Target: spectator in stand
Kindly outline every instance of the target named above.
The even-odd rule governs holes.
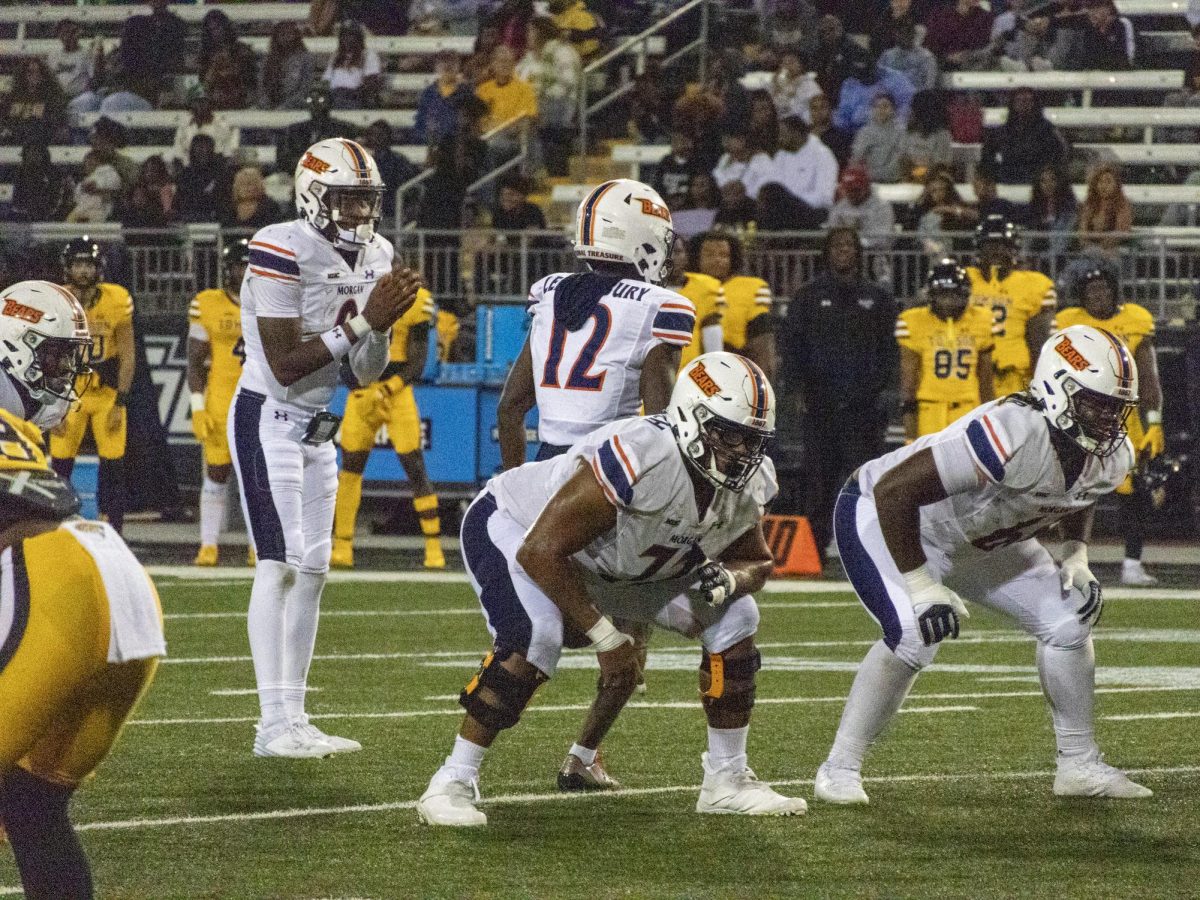
[[[19,221],[40,222],[62,221],[73,204],[70,181],[59,167],[53,165],[47,144],[34,142],[22,146],[20,163],[13,177],[12,218]]]
[[[582,67],[579,55],[572,46],[560,39],[558,28],[550,18],[538,16],[532,19],[529,26],[526,53],[516,68],[517,76],[529,82],[533,87],[537,98],[539,143],[545,168],[551,177],[561,177],[569,175],[569,160],[578,105],[578,93]]]
[[[186,56],[183,51],[187,44],[187,27],[183,20],[168,10],[168,0],[147,0],[151,10],[149,14],[137,15],[126,20],[122,29],[117,56],[121,70],[131,75],[149,77],[155,89],[162,87],[162,76],[183,72]]]
[[[501,45],[501,31],[498,25],[490,20],[479,29],[471,52],[462,63],[462,74],[465,81],[473,91],[476,88],[490,77],[491,60],[495,49]]]
[[[502,231],[543,230],[547,227],[544,215],[540,207],[527,199],[533,188],[528,178],[518,174],[510,173],[500,178],[498,188],[497,201],[492,210],[492,227]]]
[[[1044,115],[1039,94],[1030,88],[1016,88],[1010,95],[1007,119],[1004,124],[985,131],[981,152],[981,163],[993,168],[1000,181],[1006,184],[1030,184],[1035,174],[1047,165],[1058,165],[1067,162],[1068,148],[1061,134]]]
[[[370,152],[378,167],[384,184],[382,207],[383,215],[390,220],[395,215],[396,191],[399,187],[418,175],[420,170],[406,157],[393,151],[394,136],[392,128],[386,120],[379,119],[369,125],[360,138],[360,143]]]
[[[489,17],[485,27],[494,30],[495,38],[494,43],[489,35],[485,40],[484,31],[480,32],[477,50],[488,54],[487,60],[490,67],[492,51],[502,44],[513,50],[514,58],[518,59],[524,54],[528,23],[534,15],[534,8],[532,0],[504,0]]]
[[[66,99],[58,82],[44,61],[36,56],[22,60],[13,80],[12,90],[6,99],[4,114],[0,119],[0,133],[7,142],[21,144],[31,142],[52,143],[65,134],[66,118]]]
[[[943,95],[937,91],[923,91],[914,96],[906,132],[901,146],[899,167],[901,180],[922,183],[931,167],[939,165],[950,165],[953,157],[952,138],[948,128],[947,113]]]
[[[218,209],[228,191],[228,168],[226,159],[215,152],[215,143],[210,135],[198,134],[193,138],[189,151],[188,163],[179,174],[175,205],[180,218],[190,222],[218,222]]]
[[[833,125],[833,109],[828,97],[823,94],[812,98],[810,102],[810,113],[811,133],[824,143],[833,153],[840,167],[845,165],[849,161],[854,135]]]
[[[663,74],[657,64],[651,61],[645,72],[636,77],[630,95],[630,111],[626,131],[631,140],[647,144],[661,142],[667,135],[670,121],[671,105],[663,81]]]
[[[773,157],[771,175],[759,192],[760,226],[762,222],[761,211],[771,203],[764,204],[763,192],[766,184],[775,183],[782,187],[793,200],[793,210],[778,210],[783,218],[793,217],[793,227],[799,229],[815,228],[823,222],[833,202],[838,180],[838,164],[831,150],[809,132],[807,124],[798,116],[784,118],[780,123],[780,148]]]
[[[1060,166],[1046,165],[1039,172],[1033,182],[1028,224],[1033,231],[1052,233],[1052,237],[1047,240],[1039,240],[1033,249],[1048,251],[1056,256],[1065,253],[1076,226],[1078,214],[1078,204],[1066,171]]]
[[[200,24],[201,35],[198,59],[198,70],[204,79],[223,54],[226,58],[219,65],[232,69],[241,83],[241,94],[246,97],[257,83],[257,62],[254,50],[237,40],[237,32],[227,13],[215,8],[204,16]]]
[[[228,199],[218,205],[218,220],[222,228],[250,232],[282,220],[283,212],[275,202],[268,198],[262,173],[257,167],[249,166],[238,170],[233,177]]]
[[[459,129],[433,148],[430,163],[433,173],[426,182],[417,218],[417,227],[425,229],[459,229],[463,223],[463,209],[467,187],[485,173],[487,165],[487,146],[481,138],[484,117],[488,114],[486,105],[476,97],[468,97],[461,110]]]
[[[887,69],[868,66],[858,67],[852,76],[842,84],[839,102],[833,116],[834,124],[844,130],[854,132],[866,125],[871,118],[876,97],[885,93],[892,99],[893,107],[902,120],[907,119],[912,99],[916,92],[911,82],[903,74]]]
[[[1133,27],[1128,18],[1120,16],[1112,0],[1087,0],[1083,15],[1061,20],[1058,38],[1052,52],[1052,61],[1055,68],[1067,71],[1099,70],[1104,71],[1120,71],[1132,69],[1135,59],[1135,40]]]
[[[175,208],[176,186],[162,157],[155,155],[147,158],[141,165],[137,179],[130,189],[119,210],[119,220],[124,227],[132,228],[156,229],[169,227],[175,219]]]
[[[321,77],[329,87],[332,107],[343,109],[369,108],[375,105],[383,85],[382,65],[376,51],[367,47],[364,32],[360,26],[352,22],[345,22],[338,28],[336,49]]]
[[[268,50],[261,67],[258,88],[258,104],[260,108],[270,110],[295,110],[304,108],[306,98],[312,87],[315,74],[315,61],[305,46],[300,30],[294,22],[284,21],[276,24],[272,29]]]
[[[604,23],[594,12],[590,11],[583,0],[549,0],[549,10],[562,36],[573,46],[582,60],[586,62],[597,56],[604,36]]]
[[[959,193],[950,172],[942,167],[935,167],[926,178],[925,186],[918,200],[905,211],[905,227],[915,231],[921,239],[923,249],[929,253],[947,253],[949,248],[944,235],[948,232],[959,232],[968,230],[976,223],[977,217],[970,206]]]
[[[688,195],[679,206],[671,209],[674,232],[681,238],[688,239],[695,235],[712,229],[720,202],[720,192],[712,175],[707,172],[699,171],[694,174],[689,184]]]
[[[348,19],[357,23],[372,34],[396,36],[405,34],[408,26],[408,0],[311,0],[309,14],[309,29],[314,35],[328,36],[334,33],[335,25]]]
[[[94,125],[89,136],[91,149],[97,156],[99,165],[111,165],[117,172],[123,186],[132,186],[138,175],[138,165],[119,150],[126,146],[126,131],[120,124],[106,117],[101,117]]]
[[[811,70],[808,58],[797,50],[787,49],[780,53],[779,69],[771,76],[770,93],[778,116],[798,115],[808,121],[810,117],[810,102],[812,97],[822,93],[821,88],[817,85],[815,75]]]
[[[728,182],[720,188],[719,204],[714,219],[714,228],[744,229],[757,221],[757,204],[755,199],[747,197],[745,187],[741,181],[735,180]]]
[[[731,181],[738,181],[743,185],[744,195],[755,199],[758,189],[771,172],[772,163],[771,156],[764,152],[754,150],[745,131],[730,131],[723,135],[722,141],[725,152],[720,158],[712,173],[717,188],[721,189]]]
[[[918,44],[915,26],[910,21],[897,26],[895,44],[880,56],[878,66],[898,72],[908,79],[917,92],[936,89],[938,82],[938,67],[936,57],[927,49]]]
[[[766,92],[757,91],[751,93],[748,98],[747,135],[751,147],[757,152],[762,152],[771,155],[778,149],[779,116],[774,103]]]
[[[248,106],[254,82],[246,81],[233,51],[226,47],[216,51],[202,78],[203,93],[216,109],[242,109]]]
[[[1091,252],[1112,257],[1118,250],[1123,238],[1131,232],[1133,221],[1133,206],[1125,195],[1118,168],[1112,165],[1104,164],[1093,169],[1088,179],[1086,196],[1079,212],[1079,231],[1084,252]]]
[[[231,156],[238,146],[240,132],[214,116],[215,108],[213,103],[204,92],[200,91],[193,96],[190,102],[191,117],[176,130],[172,149],[167,154],[167,161],[182,165],[187,158],[193,136],[201,133],[208,134],[213,138],[216,152],[225,156]]]
[[[435,58],[434,68],[436,79],[422,91],[419,98],[414,129],[417,139],[430,146],[455,133],[458,127],[460,108],[465,97],[471,96],[471,89],[464,81],[461,69],[461,61],[458,55],[449,51],[442,51]]]
[[[1028,71],[1048,71],[1054,68],[1052,60],[1056,38],[1056,32],[1052,20],[1045,10],[1031,16],[1019,15],[1027,0],[1010,0],[1009,10],[997,17],[993,25],[993,47],[996,52],[995,69],[1017,72]]]
[[[953,2],[933,8],[926,18],[925,47],[935,55],[945,69],[952,71],[963,68],[973,53],[988,50],[991,40],[992,15],[981,7],[981,0],[953,0]]]
[[[1001,198],[998,193],[998,177],[993,166],[982,161],[975,169],[972,179],[972,185],[976,199],[972,208],[975,221],[981,221],[992,215],[999,215],[1009,221],[1022,226],[1027,222],[1028,210],[1024,205]]]
[[[358,128],[351,122],[333,117],[330,112],[331,95],[328,86],[323,82],[318,82],[310,91],[306,101],[310,118],[295,123],[276,133],[276,170],[291,175],[302,155],[311,145],[327,138],[342,136],[355,133]]]
[[[793,48],[800,53],[809,54],[816,48],[816,29],[819,19],[818,11],[812,0],[774,0],[766,6],[763,22],[763,32],[766,42],[772,46]],[[780,109],[781,115],[793,113]]]
[[[903,123],[897,118],[895,105],[890,95],[880,92],[875,96],[872,106],[871,120],[857,132],[852,146],[851,161],[864,166],[872,181],[880,183],[894,183],[899,180],[901,155],[906,133]]]
[[[912,7],[912,0],[890,0],[887,11],[877,19],[869,35],[869,47],[871,55],[877,58],[890,48],[897,46],[899,32],[906,26],[912,26],[915,33],[920,22]]]
[[[891,204],[879,197],[873,187],[870,175],[864,167],[851,164],[843,170],[839,183],[839,198],[831,210],[827,224],[832,228],[841,227],[853,228],[860,236],[864,247],[875,250],[889,249],[894,242],[895,216]]]
[[[494,162],[498,163],[515,155],[519,150],[523,139],[537,123],[539,113],[536,95],[531,84],[516,75],[516,59],[512,49],[502,44],[493,51],[491,77],[476,89],[476,96],[486,104],[488,112],[482,124],[485,133],[503,125],[507,128],[489,139]]]
[[[122,180],[115,167],[109,163],[103,161],[100,155],[93,149],[84,156],[82,167],[84,177],[75,189],[73,207],[66,217],[66,221],[72,223],[82,223],[105,222],[111,219],[116,199],[122,191]]]
[[[823,15],[817,26],[818,45],[813,58],[813,65],[818,85],[835,106],[839,101],[841,86],[855,71],[869,70],[873,67],[873,60],[868,51],[846,36],[841,20],[835,15]]]
[[[671,209],[676,208],[687,198],[691,178],[702,169],[695,156],[695,141],[691,132],[681,129],[673,129],[671,136],[671,150],[658,164],[656,173],[651,185],[663,198]]]
[[[68,101],[97,88],[104,75],[104,53],[102,44],[97,38],[85,46],[81,43],[82,29],[77,21],[65,17],[57,25],[55,35],[61,43],[61,47],[50,51],[45,57],[47,65],[57,80]]]

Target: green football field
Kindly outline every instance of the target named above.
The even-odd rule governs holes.
[[[629,707],[605,745],[609,768],[627,787],[617,794],[580,796],[556,794],[554,776],[591,698],[596,676],[594,654],[572,651],[515,730],[502,736],[485,764],[482,787],[490,822],[486,829],[434,830],[418,825],[413,805],[450,745],[461,714],[455,697],[489,644],[473,594],[460,576],[414,581],[383,575],[337,580],[327,588],[308,708],[323,729],[361,740],[364,752],[317,761],[262,760],[250,754],[257,708],[244,625],[250,584],[238,570],[212,570],[208,580],[159,576],[171,655],[110,760],[78,795],[73,811],[94,866],[99,896],[107,898],[528,897],[1194,897],[1200,894],[1200,633],[1198,591],[1113,591],[1098,636],[1098,735],[1110,761],[1134,770],[1156,793],[1149,801],[1063,801],[1052,796],[1053,736],[1033,665],[1033,643],[977,607],[961,639],[945,647],[867,763],[869,808],[832,808],[811,802],[811,780],[830,743],[855,669],[876,631],[844,585],[775,585],[761,596],[763,668],[750,739],[750,762],[760,776],[810,800],[804,818],[758,819],[694,814],[706,730],[696,691],[697,646],[662,631],[652,636],[647,692]],[[0,894],[20,895],[12,857],[0,849]]]

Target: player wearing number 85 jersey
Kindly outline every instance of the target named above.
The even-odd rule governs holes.
[[[940,432],[865,464],[850,477],[836,503],[835,528],[840,557],[860,600],[884,632],[858,669],[830,755],[816,774],[816,798],[835,803],[866,803],[860,772],[865,752],[900,706],[919,671],[932,662],[941,640],[958,636],[966,598],[1008,616],[1037,640],[1036,663],[1052,716],[1059,754],[1054,793],[1067,796],[1144,797],[1151,793],[1102,760],[1094,737],[1093,706],[1095,666],[1091,630],[1102,610],[1101,587],[1089,568],[1086,547],[1095,501],[1121,484],[1134,463],[1125,423],[1138,398],[1138,370],[1126,345],[1108,331],[1077,325],[1053,334],[1042,348],[1028,391],[986,404]],[[1057,563],[1037,537],[1058,524],[1065,540]]]

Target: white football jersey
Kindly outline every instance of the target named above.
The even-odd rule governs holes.
[[[705,560],[717,558],[729,546],[758,523],[778,490],[773,463],[767,458],[741,494],[719,488],[711,506],[702,517],[697,509],[694,488],[687,466],[665,415],[622,419],[595,430],[565,453],[545,461],[528,463],[492,478],[487,487],[496,498],[498,509],[529,529],[550,500],[581,466],[590,466],[609,500],[617,509],[617,526],[575,556],[584,569],[590,593],[598,600],[625,585],[640,593],[653,592],[663,604],[678,594]]]
[[[359,251],[352,267],[338,250],[309,224],[300,219],[268,226],[258,231],[249,243],[249,261],[240,292],[245,362],[239,385],[310,412],[326,408],[339,381],[339,364],[335,361],[285,388],[275,378],[266,359],[257,324],[257,317],[300,318],[303,339],[309,340],[360,313],[374,285],[392,266],[393,248],[390,242],[378,234]]]
[[[559,273],[543,278],[531,287],[528,303],[531,317],[530,344],[539,420],[539,440],[549,444],[569,446],[599,427],[620,418],[638,415],[640,408],[640,376],[645,357],[655,345],[665,343],[684,348],[691,342],[696,312],[690,300],[670,290],[632,279],[619,280],[597,303],[585,325],[572,333],[555,319],[555,290],[569,273]]]
[[[1134,452],[1128,440],[1114,453],[1103,459],[1087,453],[1082,468],[1070,482],[1051,440],[1050,425],[1038,410],[1010,399],[987,403],[938,433],[928,435],[860,467],[859,484],[864,496],[871,497],[875,486],[887,471],[919,451],[930,447],[948,498],[921,508],[921,540],[951,555],[968,544],[982,550],[994,550],[1033,536],[1072,513],[1089,506],[1121,484],[1135,463]]]

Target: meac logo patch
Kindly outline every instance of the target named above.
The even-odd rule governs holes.
[[[1069,337],[1064,336],[1054,348],[1076,371],[1082,371],[1090,367],[1091,363],[1074,346]]]
[[[720,392],[720,387],[707,371],[703,363],[699,363],[693,367],[689,373],[689,377],[700,389],[704,393],[706,397],[712,397]]]
[[[331,165],[310,153],[306,152],[299,165],[303,168],[308,169],[318,174],[324,174],[330,170]]]
[[[2,314],[20,319],[31,324],[36,324],[40,322],[45,314],[42,311],[18,302],[12,299],[5,300]]]

